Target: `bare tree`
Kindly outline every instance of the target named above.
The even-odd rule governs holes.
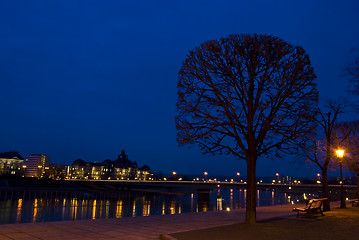
[[[343,137],[343,143],[341,144],[345,149],[346,155],[345,153],[344,161],[343,161],[348,170],[355,174],[357,174],[357,179],[358,183],[357,188],[357,198],[359,198],[359,121],[355,121],[351,122],[348,122],[342,123],[338,125],[338,135]]]
[[[245,160],[247,165],[247,182],[246,223],[252,224],[256,222],[256,164],[258,158],[275,154],[280,152],[289,153],[293,151],[292,144],[297,144],[302,141],[306,135],[311,133],[313,126],[312,118],[318,95],[314,81],[315,75],[308,56],[300,46],[295,47],[274,36],[256,35],[231,35],[226,38],[206,42],[189,52],[179,72],[177,112],[176,120],[177,134],[177,139],[180,145],[187,144],[198,144],[204,153],[221,154],[230,154],[239,159]]]
[[[338,100],[334,101],[329,101],[326,106],[322,108],[318,107],[317,110],[318,113],[315,119],[320,128],[317,131],[317,136],[313,136],[311,141],[312,145],[310,147],[306,146],[302,147],[304,153],[306,154],[307,160],[314,162],[321,170],[322,178],[323,198],[328,198],[328,200],[323,203],[323,211],[330,211],[329,191],[328,186],[328,178],[327,174],[328,170],[333,164],[334,151],[338,146],[338,141],[336,124],[338,120],[338,116],[343,113],[346,107],[348,106],[345,100]]]
[[[357,56],[352,62],[345,67],[345,73],[349,75],[350,77],[349,81],[350,87],[350,92],[356,95],[359,95],[359,56]],[[359,52],[359,49],[354,49],[358,52]]]

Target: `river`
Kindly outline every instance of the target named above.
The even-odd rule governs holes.
[[[245,207],[246,195],[246,189],[231,189],[217,189],[210,192],[190,193],[158,193],[131,191],[114,192],[102,191],[84,192],[58,191],[54,192],[34,191],[16,191],[6,192],[2,191],[0,197],[0,224],[40,222],[74,220],[88,219],[132,217],[156,215],[179,214],[190,212],[202,212],[218,210],[228,210]],[[266,206],[282,204],[288,204],[296,202],[302,202],[309,198],[319,196],[312,193],[294,192],[289,193],[285,191],[281,191],[272,189],[266,190],[257,190],[257,206]]]

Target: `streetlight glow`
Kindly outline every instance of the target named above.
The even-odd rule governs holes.
[[[344,155],[344,150],[340,149],[339,149],[335,151],[337,152],[336,153],[337,157],[341,160],[339,160],[340,168],[340,177],[341,193],[341,199],[340,208],[346,208],[345,198],[345,194],[343,184],[342,166],[342,159]]]
[[[344,150],[340,149],[336,150],[336,153],[337,157],[342,158],[344,155]]]

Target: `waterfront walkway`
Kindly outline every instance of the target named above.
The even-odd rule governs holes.
[[[100,240],[111,239],[138,240],[145,239],[160,239],[161,234],[166,237],[171,238],[169,234],[222,226],[244,222],[245,214],[245,209],[238,209],[230,211],[220,211],[201,213],[186,213],[178,215],[155,216],[114,219],[105,219],[85,220],[56,222],[36,223],[14,224],[8,224],[0,225],[0,240],[15,239],[27,240],[42,239],[58,240],[67,239],[102,239]],[[296,214],[291,211],[294,205],[284,205],[280,206],[262,207],[257,208],[257,220],[260,221],[274,219],[294,219]],[[337,207],[338,203],[331,204],[332,208]]]

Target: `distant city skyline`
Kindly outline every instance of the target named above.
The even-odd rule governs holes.
[[[342,68],[356,56],[352,48],[359,48],[358,10],[359,2],[355,0],[337,1],[318,0],[314,1],[227,1],[219,3],[215,1],[143,1],[135,2],[109,1],[38,1],[0,1],[0,15],[2,34],[0,41],[0,82],[3,95],[0,105],[4,115],[0,120],[1,146],[0,153],[16,149],[23,157],[37,152],[50,157],[52,163],[70,164],[79,157],[89,162],[100,161],[119,155],[124,147],[131,160],[141,165],[148,164],[153,172],[161,171],[168,173],[175,171],[182,174],[198,174],[206,171],[211,175],[233,175],[238,171],[245,175],[246,167],[245,162],[229,156],[218,156],[202,155],[197,146],[179,147],[176,141],[175,117],[177,96],[177,74],[187,53],[203,42],[224,37],[234,33],[249,33],[270,34],[281,38],[291,44],[303,47],[309,55],[316,74],[321,99],[348,95],[346,91],[348,78],[343,75]],[[257,167],[257,176],[272,176],[277,172],[283,175],[298,176],[312,176],[321,171],[317,166],[303,163],[303,159],[294,159],[294,155],[280,160],[258,160]],[[348,114],[339,121],[355,120],[358,115]],[[328,176],[337,176],[338,172],[333,170]],[[354,175],[346,171],[345,175],[350,176]]]

